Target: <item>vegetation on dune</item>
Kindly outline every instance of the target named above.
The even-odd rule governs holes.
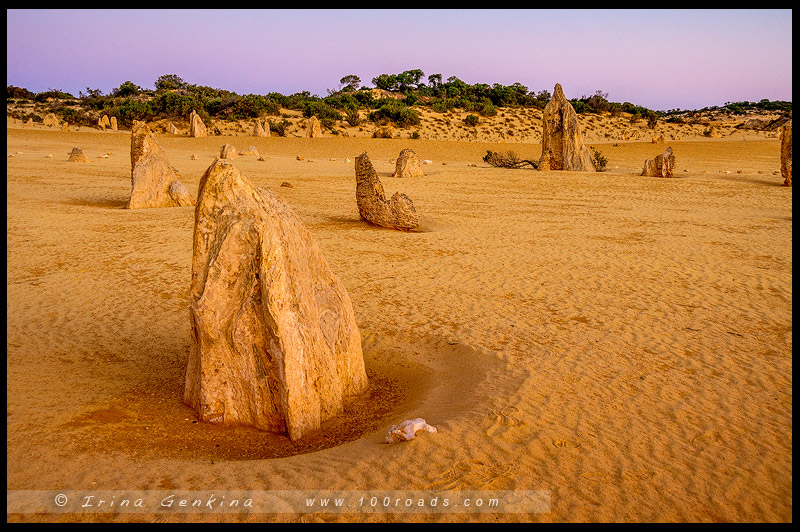
[[[601,152],[593,147],[591,147],[595,169],[598,172],[602,172],[606,170],[607,162],[607,157],[603,156]]]
[[[98,89],[88,88],[77,97],[54,88],[37,94],[21,87],[7,86],[7,101],[41,104],[64,120],[77,125],[93,125],[102,114],[117,117],[120,127],[129,128],[134,120],[185,119],[193,109],[202,119],[235,120],[279,115],[282,108],[301,112],[306,117],[317,116],[323,126],[333,131],[336,121],[346,120],[352,127],[361,124],[365,118],[379,125],[391,124],[402,129],[420,125],[420,115],[411,106],[425,106],[438,113],[446,113],[458,109],[470,113],[465,120],[466,125],[473,126],[480,122],[480,117],[496,116],[498,107],[510,107],[543,109],[552,96],[548,90],[533,91],[519,82],[510,85],[481,83],[469,84],[454,76],[445,79],[438,73],[426,76],[421,69],[412,69],[396,74],[381,74],[372,79],[373,87],[362,86],[359,76],[349,74],[339,79],[339,90],[331,90],[323,97],[304,91],[288,95],[277,93],[239,95],[234,92],[188,83],[176,74],[164,74],[155,81],[153,89],[145,89],[127,80],[105,95]],[[699,122],[705,113],[722,111],[735,115],[753,111],[791,112],[791,102],[762,100],[758,102],[728,102],[723,106],[691,111],[683,110],[656,111],[627,102],[620,103],[608,101],[608,94],[598,90],[593,95],[568,100],[578,114],[596,113],[617,116],[627,112],[633,122],[645,120],[649,128],[655,128],[660,119],[670,123]],[[278,132],[287,127],[278,121],[272,130]]]

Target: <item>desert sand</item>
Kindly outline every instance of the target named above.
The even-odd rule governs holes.
[[[265,160],[240,155],[233,163],[250,180],[282,197],[304,222],[349,293],[360,331],[371,392],[348,407],[345,418],[319,435],[297,443],[255,429],[198,423],[196,413],[182,402],[190,342],[189,305],[194,207],[126,210],[131,188],[130,131],[61,130],[7,120],[7,490],[401,490],[550,490],[550,512],[526,514],[347,514],[313,511],[289,514],[8,514],[8,521],[672,521],[792,521],[792,189],[781,185],[779,140],[769,133],[730,131],[718,139],[703,138],[702,127],[666,132],[664,144],[620,141],[625,124],[593,117],[582,127],[585,141],[608,158],[607,172],[587,173],[494,168],[481,161],[487,150],[514,149],[522,158],[537,159],[541,151],[534,117],[508,111],[496,119],[515,121],[504,132],[470,139],[468,129],[425,118],[422,138],[371,139],[369,130],[319,138],[248,136],[252,123],[231,138],[163,134],[156,136],[189,192],[196,196],[199,179],[226,142],[243,151],[253,144]],[[422,224],[418,231],[396,231],[367,224],[357,213],[353,159],[366,150],[389,196],[398,190],[412,197]],[[402,443],[383,443],[390,426],[419,417],[439,430]],[[663,152],[670,145],[676,156],[675,178],[640,177],[644,161]],[[426,163],[423,178],[391,178],[396,156],[409,147]],[[80,147],[93,162],[66,162],[73,147]]]

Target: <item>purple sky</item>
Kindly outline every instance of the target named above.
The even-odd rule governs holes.
[[[286,95],[305,90],[323,97],[347,74],[357,75],[367,87],[375,76],[420,68],[427,75],[455,76],[468,83],[521,83],[532,91],[551,90],[560,82],[568,99],[607,91],[609,101],[628,102],[654,109],[698,109],[731,101],[792,100],[792,10],[216,10],[11,10],[7,11],[7,83],[37,92],[56,88],[76,96],[88,87],[108,93],[126,80],[151,90],[161,74],[176,74],[190,83],[229,90],[240,94],[278,92]]]

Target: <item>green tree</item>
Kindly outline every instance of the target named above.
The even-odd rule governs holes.
[[[396,91],[399,85],[397,75],[391,74],[382,74],[372,79],[372,83],[378,88],[383,90],[392,91]]]
[[[405,91],[413,87],[411,86],[419,88],[421,80],[425,73],[419,69],[414,69],[412,70],[407,70],[397,75],[398,85],[398,89],[401,91]]]
[[[597,90],[594,95],[586,99],[586,104],[593,110],[597,112],[606,111],[610,110],[610,104],[607,99],[608,93],[604,93],[600,90]]]
[[[12,99],[30,99],[34,97],[34,93],[25,88],[16,87],[10,84],[7,88],[7,98]]]
[[[359,85],[361,84],[361,80],[359,76],[351,74],[343,77],[340,80],[341,91],[351,92],[357,90]]]
[[[118,97],[122,97],[136,95],[140,93],[143,89],[135,84],[131,81],[124,81],[119,87],[112,90],[112,95]]]
[[[181,89],[187,87],[187,83],[182,78],[175,74],[167,74],[159,77],[155,83],[155,90],[158,91]]]

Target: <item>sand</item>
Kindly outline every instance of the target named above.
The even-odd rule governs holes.
[[[200,177],[226,141],[242,150],[254,144],[266,161],[242,155],[234,163],[249,179],[284,198],[305,223],[352,298],[372,387],[369,397],[348,407],[348,423],[333,423],[328,432],[299,444],[251,429],[196,423],[196,414],[182,403],[183,381],[190,343],[188,300],[194,208],[124,209],[130,193],[130,133],[27,128],[8,120],[7,157],[7,490],[442,490],[550,490],[550,512],[526,514],[343,514],[311,511],[291,514],[8,514],[9,521],[632,521],[792,521],[792,193],[779,174],[779,140],[760,134],[651,143],[589,140],[608,158],[608,171],[597,174],[492,168],[481,160],[487,149],[513,149],[523,158],[538,158],[540,144],[445,140],[372,139],[355,135],[317,139],[157,136],[185,186],[195,195]],[[366,149],[389,195],[399,190],[411,197],[423,222],[420,232],[400,232],[372,226],[358,218],[353,159]],[[389,426],[419,416],[439,430],[406,443],[384,444]],[[406,146],[430,161],[423,178],[392,179],[393,161]],[[644,162],[670,145],[677,158],[675,179],[639,177]],[[67,154],[77,145],[93,162],[69,163]]]

